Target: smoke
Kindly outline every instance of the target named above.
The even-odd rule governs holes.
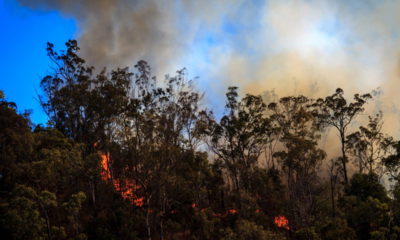
[[[340,1],[316,0],[289,0],[217,1],[209,0],[195,1],[175,0],[167,1],[143,0],[18,0],[24,5],[32,8],[44,10],[56,10],[65,15],[76,19],[79,31],[77,35],[84,57],[89,63],[99,67],[133,66],[135,62],[141,59],[147,60],[154,68],[157,75],[172,72],[178,68],[187,67],[192,75],[200,76],[199,84],[201,89],[207,89],[208,102],[218,109],[223,101],[223,95],[228,85],[237,85],[245,92],[260,94],[267,90],[273,90],[279,96],[290,94],[302,94],[314,97],[322,97],[332,93],[338,87],[342,87],[349,98],[355,93],[364,93],[380,88],[382,92],[367,109],[369,114],[381,109],[385,116],[385,131],[397,136],[399,135],[399,123],[398,118],[400,97],[398,93],[400,68],[399,61],[400,39],[400,0],[369,1],[369,0]]]
[[[161,70],[168,70],[173,67],[176,71],[177,65],[192,47],[198,33],[204,31],[213,31],[214,26],[218,27],[222,17],[232,11],[235,7],[227,1],[189,1],[122,0],[19,0],[23,5],[42,10],[57,10],[66,16],[75,18],[79,29],[77,34],[83,55],[88,62],[98,67],[133,66],[138,60],[145,59],[154,67]]]

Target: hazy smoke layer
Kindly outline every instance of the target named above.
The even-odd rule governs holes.
[[[96,66],[132,66],[138,59],[145,59],[155,67],[157,73],[166,73],[185,66],[194,75],[200,76],[200,87],[208,90],[208,96],[223,96],[227,85],[239,85],[246,92],[261,93],[266,90],[274,89],[279,96],[287,94],[304,94],[316,97],[332,93],[336,87],[342,87],[349,96],[356,92],[364,93],[380,87],[383,94],[370,107],[370,113],[379,109],[384,111],[387,131],[398,136],[399,122],[398,117],[400,97],[398,93],[400,86],[399,78],[400,22],[400,1],[392,0],[373,1],[321,0],[279,0],[227,1],[203,0],[199,1],[181,0],[167,1],[143,0],[20,0],[25,6],[48,10],[57,10],[76,19],[79,27],[78,37],[85,59]]]

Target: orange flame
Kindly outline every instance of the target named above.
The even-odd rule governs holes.
[[[109,167],[109,157],[110,159],[109,152],[106,156],[106,154],[102,154],[101,157],[101,164],[102,168],[101,175],[103,181],[107,181],[107,180],[111,179],[111,173]]]
[[[289,225],[289,222],[287,218],[285,216],[281,215],[280,216],[276,216],[274,220],[276,225],[277,226],[281,228],[284,228],[288,230],[290,229],[288,223]]]
[[[109,181],[111,180],[115,189],[119,192],[124,199],[128,199],[130,202],[136,206],[141,207],[144,205],[144,197],[140,197],[136,195],[135,191],[136,191],[141,188],[140,187],[139,185],[135,184],[135,182],[129,179],[124,179],[122,183],[121,182],[121,181],[117,179],[113,179],[111,175],[111,171],[109,167],[110,161],[110,154],[108,153],[106,154],[101,154],[101,165],[102,169],[101,173],[101,177],[103,181]]]

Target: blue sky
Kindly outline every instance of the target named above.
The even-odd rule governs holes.
[[[31,120],[35,123],[47,123],[47,118],[40,106],[36,98],[36,91],[40,91],[39,85],[41,78],[48,74],[50,63],[47,57],[45,49],[47,42],[53,42],[58,46],[62,46],[69,39],[73,38],[76,31],[76,25],[73,19],[69,19],[62,16],[57,12],[32,10],[22,6],[14,0],[0,0],[0,26],[2,34],[0,41],[2,51],[0,60],[0,64],[2,71],[0,82],[0,89],[4,91],[7,99],[16,103],[20,112],[28,109],[32,110]]]

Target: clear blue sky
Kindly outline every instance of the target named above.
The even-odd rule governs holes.
[[[5,94],[8,101],[12,101],[16,103],[20,112],[28,109],[32,110],[31,120],[35,123],[47,123],[47,118],[41,109],[40,105],[37,100],[37,92],[41,91],[39,85],[42,77],[49,73],[49,69],[50,63],[47,57],[45,49],[47,42],[53,42],[57,46],[62,46],[69,39],[74,38],[76,30],[76,25],[74,20],[65,17],[56,12],[42,11],[32,10],[22,6],[15,0],[0,0],[0,27],[2,33],[0,39],[1,51],[0,64],[2,73],[0,79],[0,88]]]

